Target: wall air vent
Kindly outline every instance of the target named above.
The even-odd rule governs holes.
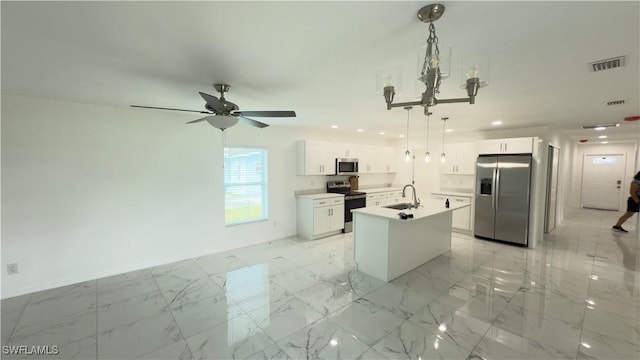
[[[617,100],[607,101],[606,104],[608,106],[622,105],[625,104],[625,100],[624,99],[621,99]]]
[[[615,127],[619,127],[621,125],[618,123],[614,123],[610,124],[606,124],[594,125],[590,125],[582,126],[583,130],[584,129],[603,130],[607,128]]]
[[[616,68],[625,66],[625,56],[620,56],[613,58],[607,59],[594,62],[588,64],[591,72],[597,72]]]

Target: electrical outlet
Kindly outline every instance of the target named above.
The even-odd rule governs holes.
[[[7,267],[8,274],[17,274],[18,272],[18,264],[16,263],[11,263],[13,264],[8,264]]]

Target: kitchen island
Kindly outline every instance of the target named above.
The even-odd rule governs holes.
[[[451,249],[451,239],[452,211],[468,206],[470,204],[451,204],[450,208],[445,208],[444,202],[432,200],[426,200],[416,209],[397,210],[385,207],[370,207],[352,210],[354,224],[353,228],[354,250],[354,256],[359,270],[365,273],[385,281],[389,281],[421,265]],[[413,214],[413,218],[401,219],[399,215],[402,211],[406,214]]]

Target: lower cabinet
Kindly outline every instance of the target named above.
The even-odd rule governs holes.
[[[339,206],[326,206],[314,208],[313,223],[313,235],[318,235],[333,231],[344,229],[344,204],[340,204]]]
[[[406,201],[406,198],[402,197],[402,190],[391,190],[393,191],[371,192],[367,192],[366,207],[383,206],[396,204],[401,203]]]
[[[344,226],[344,217],[345,213],[344,196],[332,194],[325,198],[319,198],[316,196],[299,196],[297,199],[297,229],[298,235],[304,238],[312,240],[341,233]]]
[[[452,211],[452,230],[460,229],[459,230],[471,231],[471,206],[470,206],[459,209]],[[461,196],[451,196],[447,195],[433,194],[431,198],[444,202],[449,199],[450,204],[471,204],[471,197]]]

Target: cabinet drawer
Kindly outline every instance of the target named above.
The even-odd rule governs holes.
[[[390,191],[386,193],[386,196],[390,198],[401,197],[402,197],[402,192],[401,190],[397,190],[395,191]]]
[[[336,198],[318,199],[314,200],[314,207],[328,206],[330,205],[343,204],[344,202],[344,198],[342,197],[340,198]]]
[[[453,197],[449,199],[451,200],[450,201],[457,203],[464,204],[468,204],[471,202],[471,198],[467,197]]]

